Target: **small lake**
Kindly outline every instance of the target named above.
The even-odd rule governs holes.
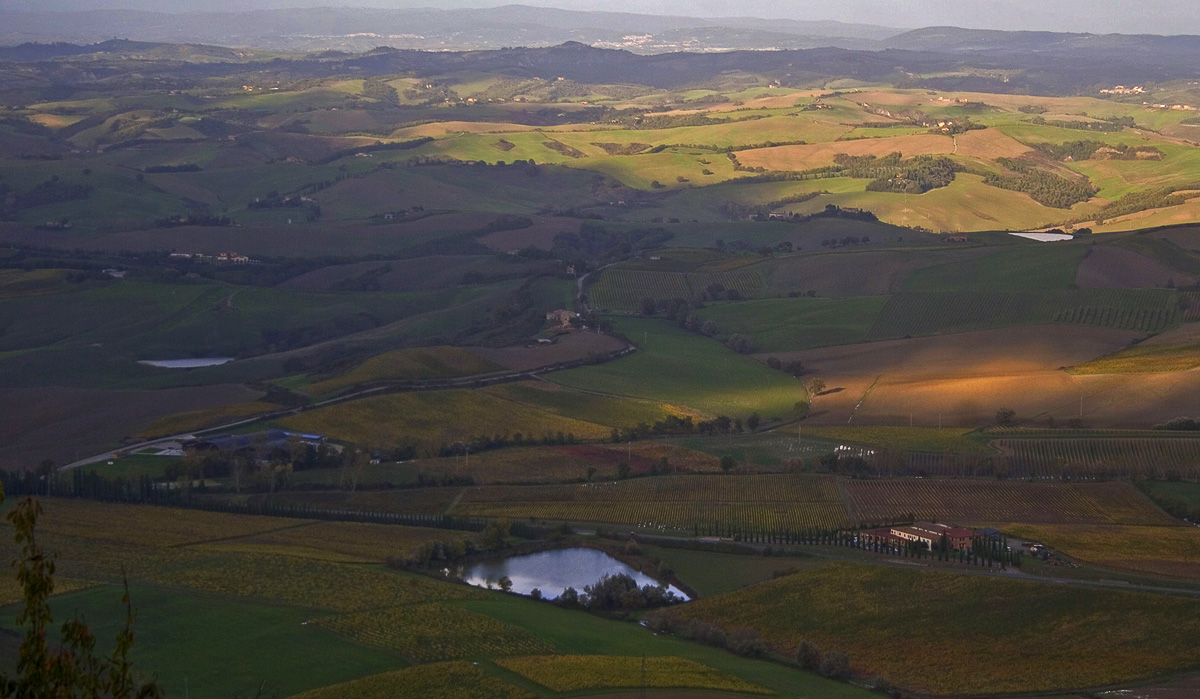
[[[159,360],[142,360],[137,363],[144,365],[164,368],[185,369],[205,367],[222,365],[227,363],[233,361],[234,357],[211,357],[209,358],[194,358]]]
[[[1016,236],[1041,242],[1054,242],[1072,240],[1073,236],[1069,234],[1061,233],[1033,232],[1013,232],[1009,234]]]
[[[653,578],[642,573],[601,551],[587,548],[566,548],[478,563],[460,571],[460,577],[469,584],[486,588],[490,580],[494,588],[501,577],[507,577],[513,582],[512,591],[526,595],[536,588],[540,590],[544,599],[555,599],[569,586],[582,593],[584,587],[597,582],[602,576],[620,573],[628,574],[641,586],[663,584]],[[676,587],[668,585],[667,589],[683,600],[691,598]]]

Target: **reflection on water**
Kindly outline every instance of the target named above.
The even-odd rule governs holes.
[[[604,552],[587,548],[566,548],[479,563],[460,571],[460,577],[471,585],[487,587],[490,582],[494,588],[501,577],[508,577],[512,582],[512,591],[527,595],[536,587],[545,599],[556,599],[567,586],[582,592],[585,586],[593,584],[605,575],[623,573],[632,577],[640,586],[661,584],[660,582],[632,568]],[[667,589],[686,601],[688,596],[676,587],[668,585]]]
[[[210,358],[193,358],[161,360],[142,360],[137,363],[162,368],[195,368],[221,365],[233,361],[233,357],[212,357]]]

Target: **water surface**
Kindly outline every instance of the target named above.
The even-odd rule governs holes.
[[[216,366],[231,362],[235,358],[229,357],[211,357],[209,358],[193,358],[177,359],[155,360],[142,360],[137,363],[162,368],[194,368]]]
[[[486,588],[490,581],[495,588],[500,577],[507,577],[513,582],[512,591],[527,595],[536,587],[545,599],[557,598],[568,586],[582,592],[585,586],[595,583],[604,575],[622,573],[629,575],[641,586],[663,584],[653,578],[638,571],[604,552],[587,548],[568,548],[546,551],[474,564],[458,572],[463,580],[472,585]],[[668,585],[667,589],[683,600],[690,598],[676,587]]]
[[[1052,242],[1072,240],[1073,236],[1069,234],[1061,233],[1035,232],[1012,232],[1011,235],[1041,242]]]

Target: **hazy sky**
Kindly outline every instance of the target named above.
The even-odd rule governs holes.
[[[1167,34],[1200,33],[1200,3],[1196,0],[755,0],[323,0],[321,0],[0,0],[1,9],[49,10],[113,8],[130,8],[165,11],[237,10],[277,7],[358,5],[378,7],[476,7],[519,3],[577,9],[702,16],[750,16],[854,22],[901,27],[948,25],[982,28]]]

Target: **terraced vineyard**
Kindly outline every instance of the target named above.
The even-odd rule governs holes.
[[[593,305],[599,310],[639,310],[645,298],[661,301],[676,299],[692,300],[700,298],[711,284],[719,284],[726,289],[735,290],[744,298],[753,298],[762,293],[765,283],[762,273],[752,270],[738,269],[721,272],[678,272],[633,270],[616,267],[605,270],[589,292]]]
[[[1169,525],[1178,523],[1158,509],[1129,483],[1121,482],[1098,483],[1035,483],[977,480],[888,479],[884,480],[849,480],[846,485],[850,500],[860,519],[868,521],[889,521],[911,516],[916,519],[952,522],[965,525],[1006,522],[1058,524],[1124,524]]]
[[[833,476],[764,475],[760,476],[676,476],[576,485],[519,487],[487,487],[467,489],[451,512],[462,515],[599,522],[665,529],[683,530],[714,525],[722,529],[781,530],[797,531],[810,528],[834,528],[850,524]]]
[[[1146,332],[1158,332],[1182,321],[1175,291],[1148,289],[1101,289],[1024,292],[988,292],[984,291],[903,293],[891,296],[868,334],[868,339],[879,340],[892,338],[978,330],[995,327],[1052,323],[1083,325]]]

